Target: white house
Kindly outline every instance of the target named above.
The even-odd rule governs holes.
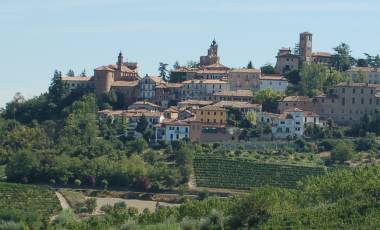
[[[182,140],[180,139],[190,138],[190,125],[188,122],[181,120],[177,120],[173,121],[168,121],[155,126],[156,128],[155,133],[156,141],[163,140],[169,142]]]
[[[267,75],[265,76],[261,76],[259,79],[259,88],[260,90],[271,89],[276,92],[286,93],[285,92],[288,86],[288,82],[287,79],[282,76],[278,75]]]
[[[299,137],[303,135],[305,127],[304,128],[305,123],[304,112],[298,108],[294,108],[294,109],[286,111],[282,114],[276,119],[273,120],[272,129],[272,133],[275,139],[276,138]]]

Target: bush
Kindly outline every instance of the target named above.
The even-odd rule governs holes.
[[[200,200],[204,200],[208,198],[209,196],[209,191],[205,189],[204,189],[198,193],[198,195]]]
[[[74,185],[78,187],[81,185],[81,181],[79,179],[75,179],[74,181]]]

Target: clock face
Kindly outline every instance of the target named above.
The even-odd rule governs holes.
[[[311,47],[311,42],[309,40],[307,43],[307,47]]]

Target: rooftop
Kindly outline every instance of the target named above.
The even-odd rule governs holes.
[[[65,76],[60,79],[63,81],[88,81],[93,80],[93,77],[89,77],[75,76],[73,77],[69,76]]]
[[[331,57],[333,55],[331,53],[325,52],[313,52],[312,55],[313,56],[327,57]]]
[[[234,91],[225,91],[217,92],[212,95],[216,96],[227,96],[244,97],[253,97],[253,94],[251,90],[238,90]]]
[[[344,82],[337,84],[337,87],[361,87],[376,88],[380,88],[380,84],[376,84],[362,83],[347,82]]]
[[[281,75],[263,75],[262,77],[261,75],[259,79],[261,80],[265,80],[280,81],[287,81],[287,79]]]
[[[221,101],[214,104],[212,105],[215,106],[225,108],[229,108],[246,109],[260,109],[261,107],[261,105],[259,104],[252,104],[248,102],[232,101]]]
[[[312,102],[313,99],[307,96],[289,96],[285,97],[282,101],[287,102],[294,102],[298,101],[303,102],[301,101],[306,102]]]
[[[184,84],[228,84],[228,82],[222,80],[216,79],[195,79],[191,80],[187,80],[182,83]]]
[[[137,80],[133,81],[116,81],[112,83],[112,87],[133,87],[138,85],[139,81]]]
[[[236,68],[231,70],[228,72],[233,73],[261,73],[261,70],[259,69],[251,68],[253,69],[243,68]]]
[[[215,111],[225,111],[225,109],[217,106],[212,105],[208,105],[203,107],[202,107],[197,110]]]
[[[213,103],[213,101],[197,100],[184,100],[186,101],[182,101],[177,104],[180,105],[198,105],[202,106],[209,105]]]

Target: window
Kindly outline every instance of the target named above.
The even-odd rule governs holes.
[[[345,93],[345,88],[342,88],[342,93]]]
[[[216,115],[216,112],[214,112],[214,115]]]
[[[214,119],[214,123],[216,123],[216,119]]]
[[[369,104],[372,105],[372,98],[369,99]]]
[[[188,133],[188,127],[186,127],[185,130],[186,133]]]
[[[179,137],[179,134],[176,134],[176,138],[178,141]]]
[[[361,104],[364,104],[364,98],[361,98]]]
[[[355,98],[352,98],[352,104],[355,104]]]
[[[355,94],[356,90],[357,89],[353,88],[353,94]]]

